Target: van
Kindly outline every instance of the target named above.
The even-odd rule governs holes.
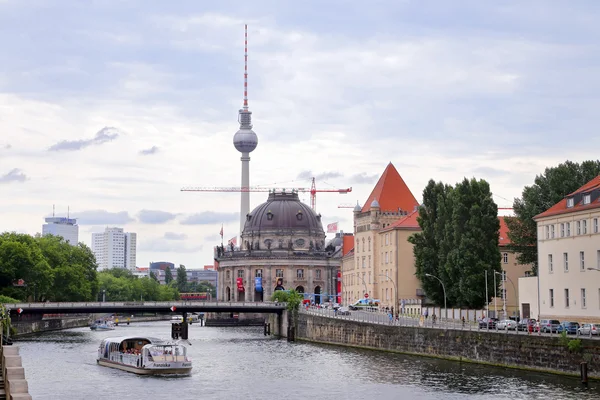
[[[349,306],[350,310],[356,310],[377,311],[380,303],[380,300],[376,299],[361,299],[357,301]]]

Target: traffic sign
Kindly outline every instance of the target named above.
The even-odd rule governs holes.
[[[22,308],[18,308],[17,311],[20,315],[23,311],[23,309]]]
[[[365,298],[369,298],[369,294],[367,293],[365,293],[364,296]]]
[[[173,306],[169,308],[171,309],[170,310],[173,312],[177,309],[175,308],[177,307]]]

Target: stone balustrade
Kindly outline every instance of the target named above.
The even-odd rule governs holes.
[[[12,345],[5,345],[0,347],[0,365],[2,369],[2,377],[4,384],[5,397],[9,400],[23,400],[32,399],[31,395],[28,392],[28,384],[25,377],[25,373],[19,353],[19,347]]]

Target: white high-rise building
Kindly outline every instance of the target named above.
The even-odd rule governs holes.
[[[136,269],[136,256],[137,234],[124,232],[123,228],[107,227],[104,232],[92,234],[92,250],[96,258],[97,263],[100,270],[115,268],[119,268]]]
[[[74,246],[78,244],[78,237],[79,227],[77,224],[77,220],[75,219],[60,217],[50,217],[45,219],[46,224],[42,225],[42,236],[50,234],[56,236],[61,236],[65,241]]]

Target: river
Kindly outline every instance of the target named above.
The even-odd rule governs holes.
[[[140,335],[167,338],[170,334],[170,322],[161,321],[120,326],[115,330],[95,332],[85,328],[43,333],[17,340],[28,380],[30,393],[35,400],[48,399],[142,399],[146,400],[157,399],[318,399],[462,399],[600,399],[600,382],[591,382],[588,388],[581,387],[578,379],[551,375],[388,353],[302,343],[292,343],[263,336],[262,328],[206,328],[195,324],[190,327],[190,343],[188,350],[194,362],[193,373],[185,377],[147,377],[96,365],[96,350],[102,338],[111,336]]]

